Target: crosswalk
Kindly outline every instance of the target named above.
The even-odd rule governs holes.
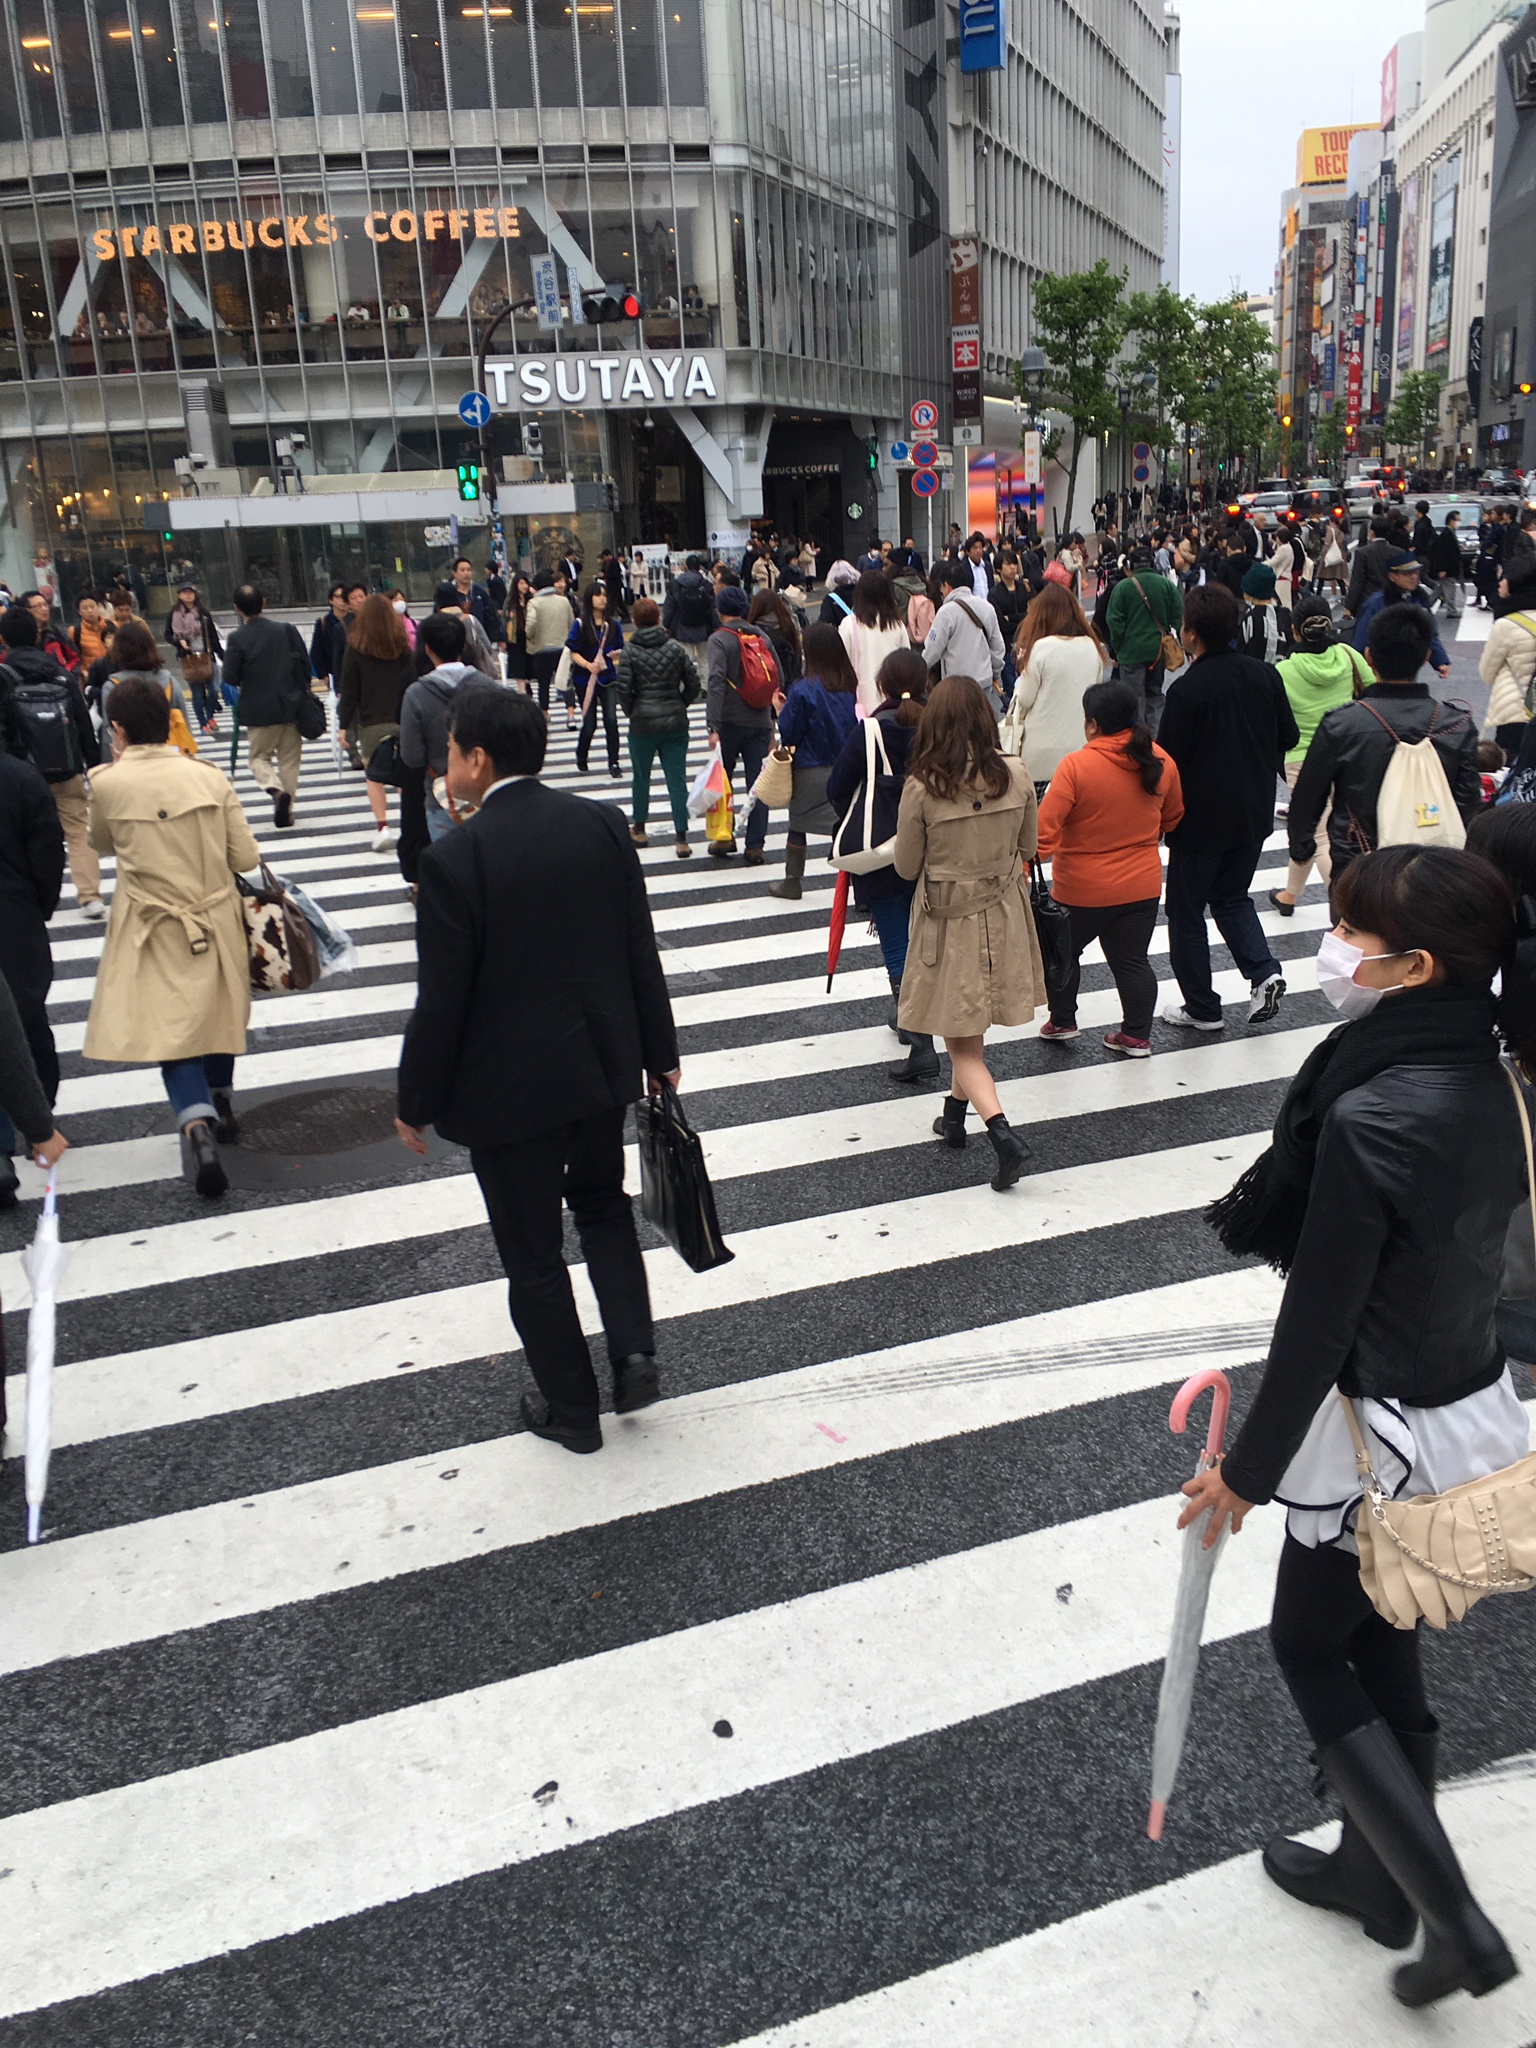
[[[1492,1999],[1413,2019],[1391,2004],[1382,1953],[1268,1888],[1254,1852],[1273,1828],[1326,1829],[1299,1727],[1271,1664],[1264,1631],[1281,1525],[1259,1513],[1217,1572],[1195,1721],[1164,1845],[1143,1839],[1150,1729],[1178,1562],[1171,1497],[1191,1458],[1165,1427],[1170,1388],[1202,1365],[1227,1367],[1244,1403],[1280,1297],[1273,1274],[1226,1260],[1199,1215],[1259,1151],[1289,1076],[1334,1020],[1314,983],[1321,891],[1283,921],[1263,902],[1286,857],[1275,837],[1254,886],[1291,990],[1273,1027],[1243,1029],[1243,981],[1217,953],[1228,1031],[1195,1040],[1159,1024],[1152,1061],[1119,1063],[1097,1043],[1119,1006],[1099,955],[1085,967],[1080,1039],[1050,1047],[1032,1026],[992,1034],[1003,1107],[1033,1147],[1027,1178],[998,1197],[979,1143],[951,1153],[928,1133],[937,1097],[894,1086],[879,947],[854,921],[830,997],[823,964],[832,877],[815,859],[800,904],[766,896],[784,824],[775,814],[768,871],[678,862],[654,801],[644,867],[681,1036],[684,1094],[705,1138],[733,1263],[697,1277],[643,1229],[667,1399],[605,1426],[604,1456],[574,1460],[513,1428],[522,1368],[478,1191],[462,1152],[342,1154],[291,1179],[242,1172],[216,1207],[188,1189],[156,1073],[87,1066],[79,1052],[101,937],[67,900],[54,922],[64,1234],[75,1250],[60,1305],[53,1468],[41,1547],[23,1546],[16,1376],[0,1509],[0,2017],[17,2043],[642,2048],[1078,2048],[1076,2044],[1434,2042],[1520,2048],[1536,2033],[1536,1604],[1490,1602],[1429,1650],[1432,1691],[1448,1732],[1446,1814],[1475,1878],[1531,1973]],[[295,830],[277,835],[242,765],[236,780],[266,852],[357,937],[358,967],[300,996],[258,999],[236,1099],[390,1081],[413,992],[412,910],[393,858],[376,856],[358,779],[335,773],[323,743],[308,749]],[[22,1207],[0,1223],[0,1289],[13,1372],[25,1353],[24,1246],[40,1182],[24,1168]],[[604,801],[627,789],[575,771],[569,734],[556,728],[549,778]],[[585,1328],[599,1319],[581,1268],[572,1275]]]

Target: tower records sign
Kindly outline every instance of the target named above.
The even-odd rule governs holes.
[[[725,393],[725,358],[722,350],[652,352],[628,350],[609,354],[560,353],[488,359],[483,367],[495,405],[533,409],[617,409],[690,402],[721,403]]]

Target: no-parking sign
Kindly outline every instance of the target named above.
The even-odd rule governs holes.
[[[934,469],[919,469],[914,472],[912,478],[912,490],[919,498],[926,498],[935,494],[939,488],[939,475]]]

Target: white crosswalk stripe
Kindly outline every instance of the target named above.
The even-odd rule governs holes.
[[[1281,1294],[1273,1273],[1224,1260],[1199,1214],[1259,1152],[1286,1081],[1335,1020],[1315,991],[1321,891],[1283,920],[1265,900],[1286,859],[1282,834],[1267,842],[1253,893],[1289,990],[1275,1025],[1245,1029],[1247,981],[1216,953],[1226,1030],[1204,1038],[1159,1023],[1151,1061],[1118,1062],[1098,1044],[1120,1007],[1097,947],[1085,956],[1079,1040],[1050,1046],[1036,1024],[991,1033],[1003,1107],[1035,1152],[1016,1190],[990,1191],[984,1137],[949,1153],[929,1133],[939,1095],[898,1086],[879,946],[854,917],[830,996],[824,966],[831,874],[814,859],[799,903],[765,894],[782,867],[783,813],[770,820],[767,868],[676,859],[661,792],[641,858],[732,1263],[696,1277],[645,1228],[666,1399],[606,1426],[603,1456],[574,1460],[514,1427],[522,1367],[475,1177],[453,1147],[422,1163],[377,1144],[316,1160],[238,1149],[225,1203],[209,1209],[187,1188],[157,1072],[87,1063],[84,1021],[104,938],[67,896],[53,926],[60,1121],[73,1137],[59,1193],[72,1264],[61,1294],[52,1476],[41,1547],[19,1542],[26,1243],[42,1182],[30,1166],[0,1244],[12,1372],[0,1552],[0,1705],[16,1766],[0,1796],[0,2015],[41,2043],[263,2040],[867,2048],[1118,2042],[1425,2040],[1384,1994],[1376,1951],[1272,1892],[1257,1871],[1263,1826],[1313,1827],[1305,1748],[1263,1637],[1281,1523],[1261,1513],[1218,1570],[1189,1768],[1160,1853],[1141,1840],[1152,1703],[1178,1568],[1171,1496],[1192,1455],[1166,1433],[1167,1396],[1188,1371],[1219,1364],[1251,1382]],[[360,780],[309,748],[294,829],[278,833],[242,761],[234,777],[266,856],[357,936],[358,970],[256,1005],[236,1100],[389,1088],[414,990],[413,910],[394,853],[375,854]],[[1474,1707],[1482,1670],[1453,1636],[1434,1661],[1447,1712],[1485,1731],[1445,1802],[1455,1834],[1529,1972],[1498,1998],[1436,2015],[1436,2041],[1516,2048],[1535,2031],[1536,1895],[1522,1847],[1536,1816],[1536,1704],[1512,1677],[1495,1731]],[[627,784],[579,774],[557,722],[548,778],[576,793],[627,804]],[[1498,1652],[1528,1674],[1531,1622],[1504,1602]],[[572,1275],[584,1329],[601,1322],[581,1266]],[[1151,954],[1174,1002],[1163,926]]]

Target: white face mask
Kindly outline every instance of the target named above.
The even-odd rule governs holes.
[[[404,614],[407,609],[405,600],[394,600],[392,603],[392,609],[398,614]]]
[[[1322,940],[1316,958],[1318,988],[1346,1020],[1353,1021],[1370,1013],[1384,995],[1401,989],[1405,984],[1399,983],[1388,989],[1359,985],[1354,978],[1358,967],[1366,961],[1398,957],[1390,953],[1368,956],[1358,948],[1329,931]]]

